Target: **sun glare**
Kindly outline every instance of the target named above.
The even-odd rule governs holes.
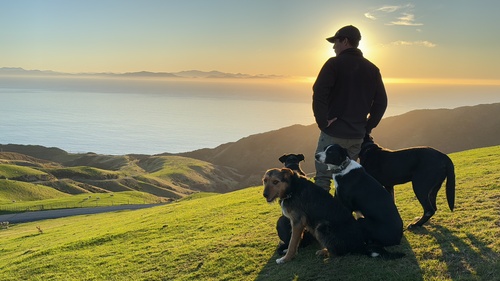
[[[358,47],[362,52],[364,57],[370,59],[372,58],[370,56],[371,54],[368,42],[364,40],[363,41],[364,37],[360,42]]]

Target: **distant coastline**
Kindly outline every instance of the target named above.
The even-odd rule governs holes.
[[[92,77],[113,77],[145,78],[209,78],[207,79],[216,78],[227,78],[250,79],[254,79],[258,78],[262,79],[279,78],[284,78],[284,76],[259,74],[258,75],[254,75],[239,73],[227,73],[214,70],[210,71],[191,70],[175,72],[156,72],[144,71],[120,73],[70,73],[58,72],[50,70],[27,70],[20,67],[0,67],[0,75],[23,76],[70,76],[75,77],[79,76]]]

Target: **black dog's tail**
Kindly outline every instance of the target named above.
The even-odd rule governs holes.
[[[455,210],[454,209],[455,197],[455,176],[454,167],[453,163],[449,157],[448,156],[448,161],[446,169],[447,173],[446,186],[446,195],[448,203],[448,205],[451,211]]]
[[[401,258],[405,256],[405,254],[400,252],[388,252],[384,247],[376,245],[369,245],[367,248],[369,256],[372,257],[381,257],[381,258],[390,260],[397,259]]]

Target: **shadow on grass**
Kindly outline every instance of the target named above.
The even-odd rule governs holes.
[[[470,233],[466,233],[467,239],[457,237],[453,232],[442,226],[434,226],[436,231],[428,232],[428,234],[434,237],[439,244],[442,251],[442,261],[446,263],[449,275],[452,280],[494,280],[500,276],[500,254],[491,249],[484,242],[479,240],[476,236]],[[491,237],[491,239],[498,239],[498,237]]]
[[[317,281],[336,280],[408,280],[423,281],[421,270],[410,246],[404,236],[400,246],[387,247],[387,250],[393,252],[403,252],[407,255],[403,259],[390,260],[386,260],[379,258],[372,258],[362,255],[349,255],[338,257],[322,258],[316,257],[315,252],[319,249],[319,245],[315,243],[304,248],[299,249],[299,252],[293,260],[287,263],[278,265],[275,260],[281,256],[274,253],[267,263],[262,269],[256,279],[269,281],[278,280],[313,280]]]

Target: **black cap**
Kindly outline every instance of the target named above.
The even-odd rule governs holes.
[[[334,40],[340,38],[349,38],[350,40],[359,41],[361,40],[361,35],[359,30],[355,27],[351,25],[347,26],[345,26],[340,29],[336,32],[334,36],[325,39],[331,43],[334,43]]]

